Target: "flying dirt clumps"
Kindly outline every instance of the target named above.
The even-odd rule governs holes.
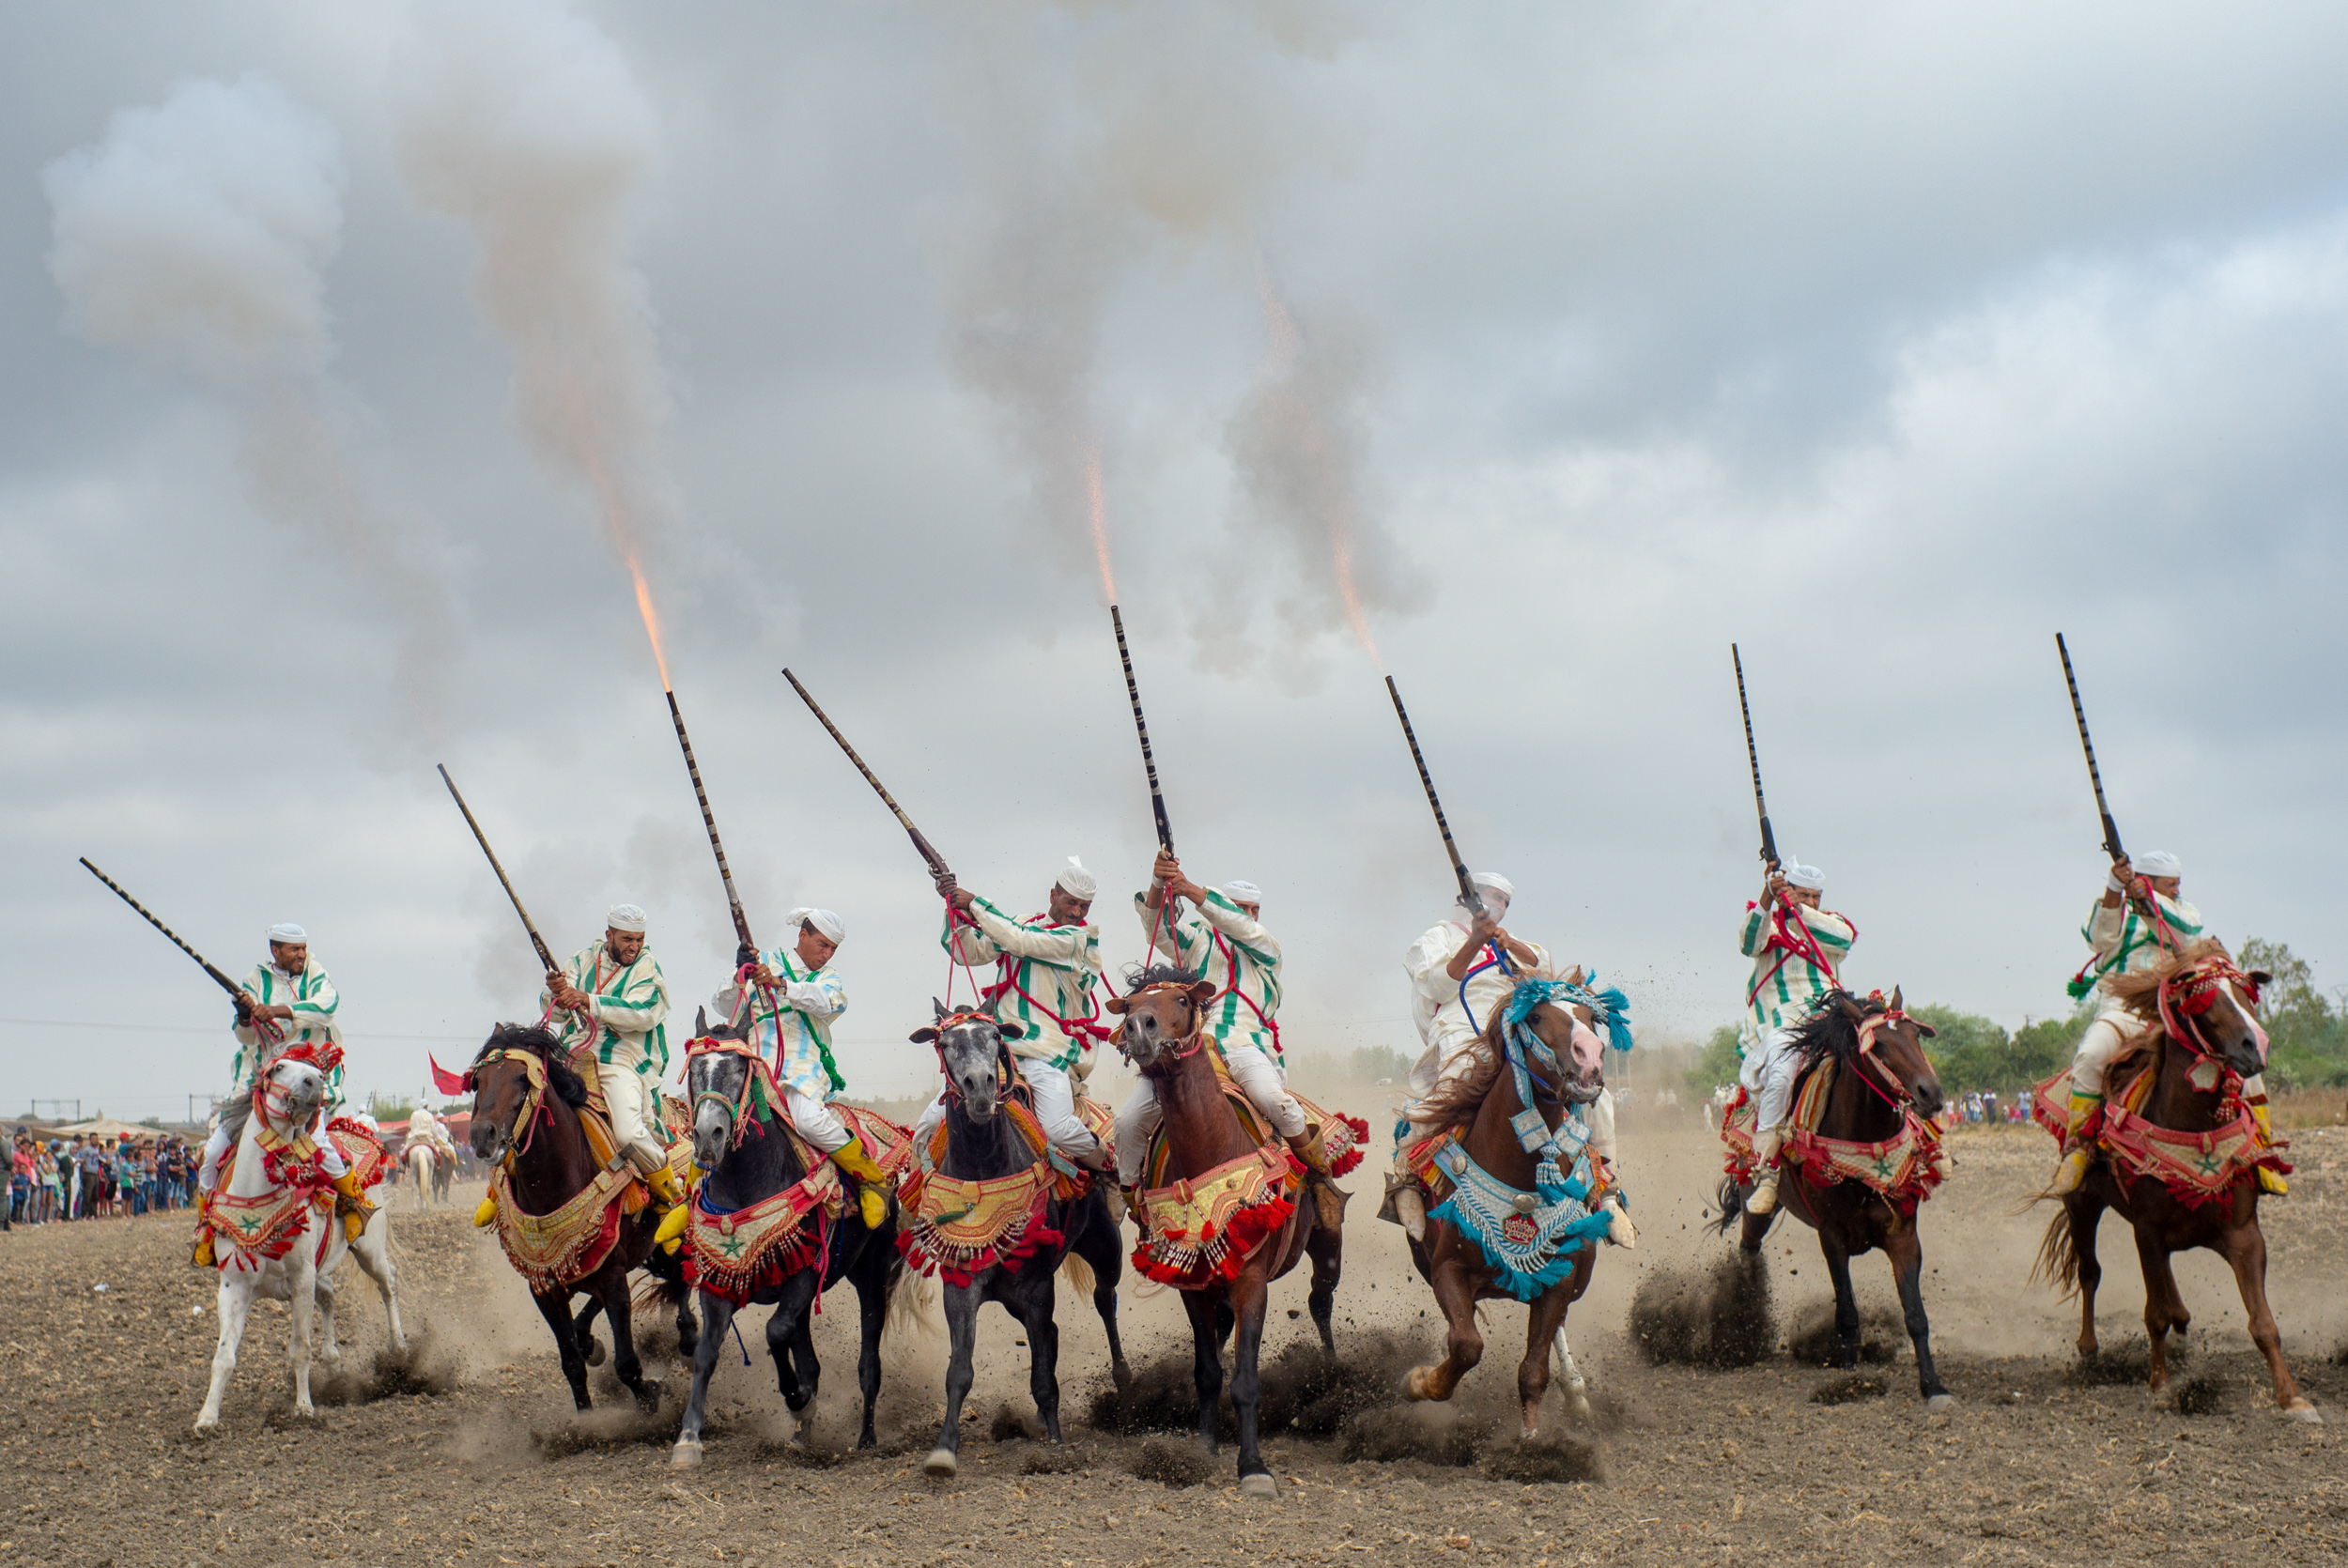
[[[1410,1406],[1365,1411],[1355,1416],[1345,1428],[1340,1451],[1346,1460],[1388,1463],[1410,1459],[1445,1468],[1472,1467],[1494,1429],[1494,1423],[1466,1416],[1446,1407]]]
[[[1260,1432],[1266,1437],[1288,1433],[1310,1437],[1335,1437],[1362,1412],[1398,1403],[1400,1376],[1433,1356],[1427,1345],[1395,1332],[1350,1333],[1343,1355],[1332,1361],[1311,1342],[1293,1342],[1260,1366]],[[1198,1410],[1192,1360],[1186,1351],[1143,1365],[1125,1389],[1104,1388],[1091,1400],[1087,1423],[1099,1431],[1127,1436],[1197,1430]],[[1230,1407],[1227,1384],[1217,1424],[1223,1440],[1237,1440],[1236,1418]]]
[[[1169,1487],[1187,1487],[1202,1483],[1215,1468],[1201,1451],[1190,1443],[1152,1438],[1144,1442],[1131,1464],[1131,1472],[1139,1479],[1158,1482]]]
[[[1809,1397],[1810,1403],[1824,1406],[1837,1406],[1885,1397],[1889,1391],[1888,1383],[1883,1378],[1853,1374],[1845,1377],[1828,1380],[1814,1389]]]
[[[1750,1366],[1768,1357],[1775,1347],[1776,1330],[1768,1273],[1759,1259],[1738,1252],[1723,1258],[1707,1273],[1661,1268],[1644,1278],[1635,1293],[1630,1311],[1630,1330],[1642,1352],[1651,1363],[1728,1368]]]
[[[1828,1367],[1836,1363],[1840,1349],[1840,1337],[1835,1324],[1832,1303],[1819,1302],[1805,1308],[1788,1340],[1788,1353],[1797,1363]],[[1877,1304],[1861,1309],[1857,1360],[1864,1365],[1891,1364],[1896,1358],[1898,1345],[1906,1333],[1903,1320],[1888,1307]]]
[[[1486,1455],[1484,1469],[1490,1479],[1525,1483],[1568,1483],[1602,1480],[1598,1452],[1592,1444],[1566,1437],[1513,1441],[1493,1447]]]

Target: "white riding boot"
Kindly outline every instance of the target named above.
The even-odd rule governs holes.
[[[1744,1205],[1747,1213],[1761,1215],[1770,1214],[1776,1209],[1781,1171],[1777,1159],[1784,1141],[1783,1130],[1773,1129],[1757,1135],[1754,1141],[1755,1178],[1753,1189]]]

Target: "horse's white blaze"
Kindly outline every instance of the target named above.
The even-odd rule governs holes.
[[[2256,1042],[2262,1063],[2269,1059],[2270,1038],[2248,1010],[2243,1007],[2240,998],[2230,984],[2221,988],[2221,994],[2226,1002],[2232,1007]]]

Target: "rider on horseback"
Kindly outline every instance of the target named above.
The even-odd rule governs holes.
[[[748,989],[752,1043],[773,1059],[776,1079],[784,1089],[790,1118],[798,1135],[862,1183],[859,1211],[867,1229],[877,1229],[886,1222],[890,1180],[826,1101],[847,1086],[831,1050],[831,1027],[848,1005],[844,983],[829,965],[846,933],[842,916],[826,909],[802,908],[792,911],[787,922],[798,933],[792,947],[778,946],[752,969]],[[712,1001],[712,1009],[733,1019],[744,1000],[739,983],[724,988]]]
[[[283,922],[269,929],[270,961],[256,965],[241,983],[233,1033],[239,1046],[232,1061],[232,1080],[241,1091],[251,1089],[277,1058],[300,1045],[332,1046],[332,1066],[326,1073],[326,1100],[316,1124],[320,1130],[341,1106],[340,1028],[335,1019],[340,994],[322,967],[310,961],[305,929]],[[356,1240],[373,1210],[331,1138],[316,1136],[321,1167],[332,1181],[348,1240]],[[216,1187],[231,1145],[228,1119],[224,1117],[207,1143],[197,1178],[198,1191],[209,1195]],[[212,1229],[201,1219],[192,1260],[196,1267],[216,1266]]]
[[[1325,1176],[1329,1170],[1325,1147],[1307,1124],[1304,1110],[1288,1091],[1274,1022],[1281,996],[1279,944],[1259,922],[1262,894],[1252,883],[1232,882],[1212,892],[1185,879],[1174,855],[1161,850],[1149,890],[1135,896],[1135,909],[1148,939],[1175,964],[1218,988],[1202,1017],[1233,1081],[1306,1164]],[[1115,1132],[1120,1184],[1130,1191],[1139,1184],[1149,1142],[1163,1121],[1152,1081],[1145,1076],[1117,1115]],[[1192,901],[1198,913],[1188,917],[1166,906],[1168,898]]]
[[[1743,1206],[1751,1214],[1767,1215],[1775,1209],[1781,1172],[1778,1159],[1798,1066],[1793,1036],[1833,991],[1841,989],[1836,973],[1857,937],[1856,926],[1841,915],[1822,909],[1823,873],[1814,867],[1791,863],[1771,869],[1761,902],[1748,904],[1739,950],[1754,961],[1746,1012],[1740,1022],[1741,1082],[1756,1102],[1753,1149],[1755,1175],[1753,1191]]]
[[[681,1207],[687,1197],[652,1130],[657,1086],[669,1068],[664,1022],[672,1005],[664,976],[646,945],[647,915],[641,907],[623,902],[609,911],[606,936],[573,957],[564,972],[549,972],[540,1003],[557,1027],[562,1053],[592,1052],[611,1132],[622,1156],[638,1170],[660,1210]],[[485,1226],[495,1216],[494,1198],[485,1198],[474,1223]]]
[[[938,875],[935,884],[948,905],[942,943],[957,964],[999,963],[998,979],[983,995],[983,1007],[993,1019],[1023,1026],[1011,1047],[1019,1072],[1031,1089],[1034,1112],[1051,1146],[1065,1159],[1096,1171],[1107,1165],[1107,1153],[1075,1112],[1075,1091],[1091,1068],[1101,1029],[1093,989],[1102,975],[1098,929],[1088,919],[1097,881],[1073,855],[1054,882],[1045,914],[1024,920],[1012,918],[993,903],[958,886],[950,872]],[[916,1126],[916,1147],[924,1147],[945,1115],[946,1096],[941,1092]]]
[[[2069,984],[2075,1000],[2096,994],[2098,1012],[2079,1040],[2070,1073],[2068,1129],[2052,1192],[2060,1196],[2078,1190],[2093,1156],[2094,1133],[2106,1095],[2108,1066],[2144,1030],[2143,1021],[2113,996],[2112,982],[2120,976],[2149,970],[2202,935],[2204,928],[2199,910],[2181,899],[2181,860],[2166,851],[2152,851],[2114,863],[2105,889],[2080,933],[2093,953]],[[2271,1141],[2270,1115],[2261,1074],[2245,1081],[2242,1094],[2263,1134]],[[2263,1191],[2279,1195],[2288,1191],[2282,1176],[2261,1165],[2257,1176]]]

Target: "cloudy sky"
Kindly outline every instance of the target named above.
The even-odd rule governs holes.
[[[2102,860],[2051,634],[2067,631],[2126,839],[2176,851],[2217,932],[2283,939],[2342,985],[2343,479],[2348,477],[2348,13],[2320,5],[1597,5],[1069,4],[320,6],[11,7],[0,23],[0,634],[1,1111],[56,1097],[145,1116],[225,1087],[224,1006],[207,981],[74,864],[87,853],[233,974],[295,918],[344,989],[356,1088],[406,1091],[534,1001],[529,949],[431,768],[449,764],[557,948],[582,946],[616,898],[645,903],[672,986],[687,1006],[719,982],[732,941],[628,575],[641,567],[754,927],[770,942],[795,902],[843,913],[853,1088],[908,1093],[925,1062],[903,1038],[945,983],[935,896],[902,834],[791,696],[779,669],[802,675],[970,886],[1032,907],[1067,853],[1100,869],[1107,952],[1130,960],[1151,831],[1090,528],[1095,494],[1182,849],[1197,875],[1259,881],[1288,953],[1291,1052],[1407,1041],[1399,952],[1444,907],[1448,876],[1379,678],[1398,678],[1468,858],[1517,880],[1512,928],[1624,983],[1651,1038],[1690,1038],[1735,1015],[1743,968],[1732,944],[1757,863],[1727,644],[1742,644],[1776,827],[1863,931],[1847,978],[2019,1021],[2059,1009]]]

